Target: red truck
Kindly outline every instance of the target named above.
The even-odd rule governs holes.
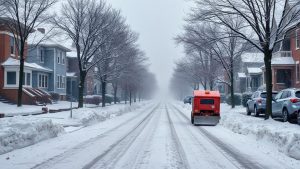
[[[219,123],[220,117],[220,95],[219,91],[213,91],[195,90],[193,95],[192,102],[191,122],[192,124],[197,125],[216,125]]]

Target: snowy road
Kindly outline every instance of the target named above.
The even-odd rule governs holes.
[[[35,152],[35,145],[10,153],[10,156],[17,156],[9,161],[3,161],[4,154],[0,156],[0,161],[5,168],[30,168],[41,169],[45,168],[54,169],[74,169],[78,168],[91,169],[134,169],[157,169],[161,168],[196,169],[203,168],[208,169],[229,168],[227,169],[242,168],[248,169],[271,168],[298,168],[291,166],[285,166],[283,160],[269,158],[266,154],[256,149],[255,145],[247,144],[242,144],[241,139],[224,128],[218,126],[214,127],[201,127],[191,125],[187,112],[183,112],[180,108],[169,103],[161,103],[148,106],[147,108],[126,116],[119,119],[111,119],[117,122],[109,124],[105,130],[99,130],[98,135],[66,149],[60,152],[58,150],[65,145],[55,146],[55,142],[44,143],[43,147],[49,145],[49,149],[56,149],[57,153],[42,160],[35,160],[32,158],[38,158],[35,153],[29,154],[25,154],[31,151]],[[84,129],[86,133],[97,130],[97,126],[94,126],[92,130]],[[25,157],[33,161],[28,161],[24,160]],[[70,134],[77,134],[75,132]]]

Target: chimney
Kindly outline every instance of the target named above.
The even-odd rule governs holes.
[[[37,30],[43,34],[45,34],[45,28],[37,28]]]

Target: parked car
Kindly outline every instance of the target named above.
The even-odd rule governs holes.
[[[266,106],[266,102],[267,92],[265,91],[257,91],[253,93],[251,97],[247,102],[246,107],[247,111],[247,115],[251,115],[253,112],[256,117],[257,117],[261,114],[264,114],[265,112]],[[278,92],[275,92],[275,90],[272,94],[273,98],[274,97],[276,96]]]
[[[272,107],[272,117],[278,117],[282,118],[283,122],[289,121],[292,119],[296,119],[298,115],[298,112],[300,108],[300,89],[291,88],[289,89],[285,89],[281,91],[277,94],[273,100]]]
[[[191,104],[191,102],[192,96],[186,96],[183,101],[185,105],[186,104],[188,103]]]

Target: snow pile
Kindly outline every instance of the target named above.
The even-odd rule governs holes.
[[[85,108],[73,110],[73,117],[74,119],[79,121],[83,126],[88,126],[99,122],[104,121],[107,119],[110,119],[123,114],[126,113],[133,111],[141,107],[148,102],[143,102],[143,103],[130,106],[129,105],[115,106],[110,106],[103,108],[102,107],[96,108]]]
[[[273,120],[274,119],[265,120],[262,118],[257,118],[250,116],[245,116],[245,109],[240,107],[235,108],[237,109],[231,109],[227,108],[227,111],[222,110],[220,125],[221,125],[231,130],[236,133],[246,135],[250,135],[255,137],[259,141],[266,141],[267,143],[271,143],[278,148],[279,151],[284,153],[289,156],[298,160],[300,160],[300,126],[288,123],[284,123]]]
[[[51,120],[46,120],[36,119],[29,117],[14,117],[12,118],[5,118],[0,120],[0,154],[6,153],[15,149],[22,148],[50,138],[56,137],[65,130],[63,128],[61,125],[54,124]]]

